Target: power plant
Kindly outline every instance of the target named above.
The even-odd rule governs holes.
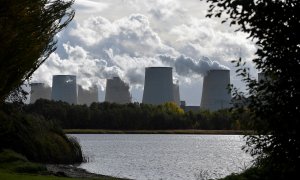
[[[51,99],[57,101],[63,101],[72,104],[84,104],[89,105],[93,102],[98,102],[98,89],[96,85],[86,90],[81,86],[76,83],[76,75],[54,75],[52,81],[52,90],[43,83],[34,83],[30,84],[31,88],[30,97],[30,103],[34,103],[38,98]],[[144,90],[142,99],[142,103],[146,104],[159,105],[168,102],[174,102],[180,107],[180,92],[178,83],[173,83],[173,76],[172,67],[147,67],[145,70]],[[207,109],[213,111],[231,107],[230,103],[231,101],[231,95],[228,90],[228,86],[230,83],[230,70],[209,70],[204,77],[203,82],[202,96],[200,109]],[[130,103],[132,99],[129,89],[129,85],[121,80],[118,76],[111,79],[107,79],[106,84],[105,100],[106,102],[123,104]],[[264,73],[258,73],[258,81],[265,78]]]
[[[174,102],[174,89],[172,72],[172,68],[170,67],[147,67],[145,70],[145,75],[144,90],[142,103],[149,104],[157,105],[162,104],[166,102]]]
[[[265,73],[261,72],[259,72],[258,75],[258,82],[262,81],[261,80],[265,81],[266,80],[265,75]]]
[[[35,103],[36,100],[41,99],[46,99],[50,100],[51,98],[51,87],[47,86],[43,83],[31,83],[30,85],[31,89],[30,94],[30,104]]]
[[[78,104],[84,104],[88,105],[88,106],[94,102],[98,102],[98,90],[97,86],[94,86],[90,88],[87,90],[83,89],[81,85],[78,85]]]
[[[62,101],[66,102],[70,104],[77,104],[77,89],[76,76],[72,75],[55,75],[53,76],[52,85],[52,90],[51,99],[57,101]]]
[[[105,100],[106,102],[122,104],[130,103],[131,101],[131,95],[129,91],[129,85],[124,82],[118,77],[114,77],[111,79],[107,79],[105,96]]]
[[[180,106],[180,96],[179,85],[177,84],[173,84],[173,92],[174,98],[173,99],[175,103],[179,106]]]
[[[209,110],[214,111],[225,108],[229,108],[230,106],[231,96],[228,90],[228,86],[230,83],[230,71],[228,70],[211,70],[209,71],[208,71],[206,76],[204,76],[203,85],[201,104],[201,106],[200,104],[201,109],[205,109]]]

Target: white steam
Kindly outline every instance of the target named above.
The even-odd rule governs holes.
[[[213,61],[200,55],[196,48],[192,49],[197,52],[191,56],[189,51],[184,49],[187,47],[178,46],[176,43],[174,47],[163,42],[159,35],[151,28],[149,20],[147,16],[140,14],[134,14],[112,21],[100,16],[90,18],[80,23],[73,21],[66,30],[58,35],[58,48],[40,68],[33,75],[32,81],[39,82],[43,82],[51,86],[53,75],[62,74],[77,75],[77,82],[85,89],[97,85],[102,89],[105,87],[106,79],[118,76],[123,80],[133,86],[137,86],[142,87],[144,80],[145,67],[154,66],[170,66],[174,68],[175,79],[183,78],[186,82],[191,81],[191,77],[197,75],[203,76],[209,69],[230,69],[217,61]],[[177,41],[191,41],[194,45],[197,42],[192,42],[192,36],[185,37],[183,32],[184,30],[191,31],[188,27],[178,27],[170,32],[179,36]],[[213,38],[206,30],[206,27],[195,37],[208,39]],[[167,17],[169,13],[159,12],[158,14],[163,15]],[[214,59],[219,59],[212,56],[204,55]],[[201,42],[199,46],[205,43]],[[196,28],[201,28],[200,25]]]

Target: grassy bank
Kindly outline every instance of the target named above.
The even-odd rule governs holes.
[[[252,131],[232,130],[197,130],[193,129],[181,130],[113,130],[95,129],[64,129],[64,132],[70,134],[200,134],[229,135],[243,135],[251,133],[253,133]]]
[[[23,174],[11,172],[4,172],[0,170],[0,179],[3,180],[40,180],[80,180],[84,179],[97,180],[123,180],[119,178],[110,177],[106,176],[93,178],[77,178],[61,177],[49,175],[33,174]]]
[[[0,179],[3,180],[21,180],[19,179],[26,180],[74,180],[74,178],[57,177],[53,176],[38,175],[34,174],[20,174],[9,172],[1,172],[0,170]]]
[[[86,179],[109,180],[120,180],[120,178],[111,177],[107,176],[90,173],[82,169],[71,166],[53,165],[49,168],[50,165],[45,165],[43,164],[30,162],[26,157],[20,154],[10,150],[3,150],[0,154],[0,180],[20,180],[18,179],[26,180],[73,180]]]

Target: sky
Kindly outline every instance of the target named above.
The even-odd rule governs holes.
[[[71,74],[77,76],[77,82],[86,89],[95,85],[99,86],[100,101],[104,101],[104,94],[106,79],[118,76],[130,85],[133,101],[142,101],[145,67],[158,66],[168,66],[173,67],[173,81],[179,83],[181,100],[185,100],[187,105],[200,105],[203,77],[209,69],[231,69],[231,83],[243,90],[244,86],[235,74],[235,67],[230,61],[240,57],[247,62],[253,77],[257,77],[257,72],[252,62],[256,48],[253,42],[247,38],[247,34],[235,31],[238,27],[231,27],[227,24],[221,24],[222,19],[210,19],[205,17],[208,5],[205,1],[194,0],[76,0],[73,6],[76,14],[72,22],[61,32],[57,36],[57,49],[33,75],[31,82],[43,82],[51,86],[52,82],[52,75],[61,74]]]

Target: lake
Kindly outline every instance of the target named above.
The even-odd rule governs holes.
[[[174,135],[152,134],[71,134],[78,139],[82,147],[84,155],[89,158],[89,162],[81,164],[80,167],[94,173],[119,177],[142,180],[147,179],[155,180],[160,179],[180,180],[185,179],[206,179],[223,177],[234,172],[239,172],[251,165],[252,157],[241,150],[241,148],[245,143],[242,136],[236,135]]]

